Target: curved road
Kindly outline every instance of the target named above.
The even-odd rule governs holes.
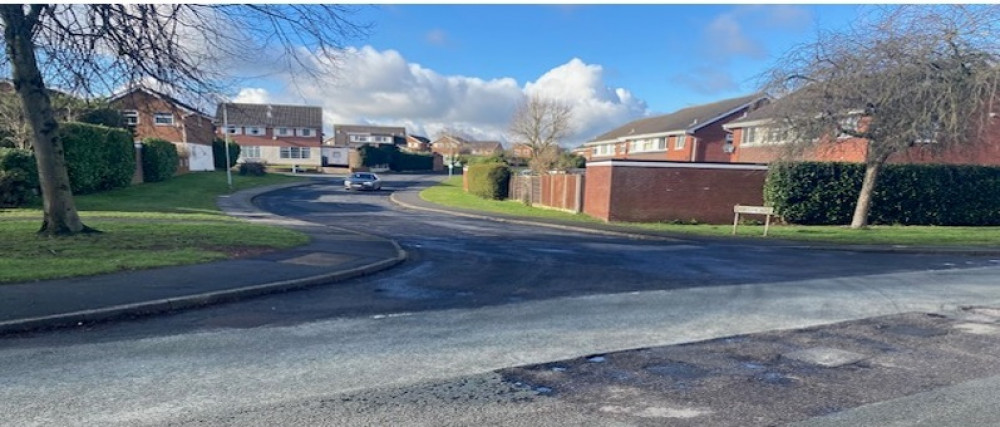
[[[324,403],[343,393],[374,393],[386,387],[408,387],[508,367],[616,350],[684,342],[782,328],[792,328],[900,312],[944,310],[965,304],[1000,303],[1000,288],[994,285],[999,261],[986,257],[862,253],[692,241],[643,241],[441,215],[398,208],[387,199],[390,192],[430,185],[432,177],[401,175],[390,177],[385,191],[373,193],[344,192],[339,181],[331,180],[257,199],[261,207],[286,216],[396,238],[412,257],[401,266],[383,273],[338,284],[171,315],[0,341],[0,425],[160,425],[210,420],[214,425],[244,414],[283,414],[280,419],[261,417],[268,424],[293,424],[322,419]]]

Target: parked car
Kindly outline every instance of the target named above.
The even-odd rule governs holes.
[[[353,189],[377,191],[381,189],[381,180],[376,174],[368,172],[356,172],[345,178],[344,182],[345,190],[349,191]]]

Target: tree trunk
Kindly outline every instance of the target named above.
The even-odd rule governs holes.
[[[49,96],[37,63],[32,35],[36,17],[26,16],[24,5],[0,5],[0,18],[4,23],[4,37],[7,53],[12,69],[13,85],[22,102],[22,106],[34,141],[33,148],[37,165],[43,201],[44,217],[39,233],[49,235],[68,235],[83,232],[94,231],[82,223],[76,209],[71,190],[62,143],[57,134],[58,124],[54,116]]]
[[[869,225],[868,220],[873,194],[879,174],[888,158],[888,154],[872,154],[872,143],[869,141],[868,152],[866,156],[865,172],[860,193],[859,194],[851,224],[851,229],[858,229],[865,228]]]

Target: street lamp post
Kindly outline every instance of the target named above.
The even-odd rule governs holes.
[[[229,145],[228,115],[227,112],[227,103],[223,102],[223,118],[224,148],[226,160],[226,166],[227,182],[230,192],[233,188],[230,154]]]

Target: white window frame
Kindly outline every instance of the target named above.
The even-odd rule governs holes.
[[[759,129],[754,126],[744,127],[741,134],[740,146],[752,146],[761,145],[758,138],[759,134]]]
[[[121,114],[124,119],[127,126],[135,126],[139,124],[139,112],[136,110],[122,110]]]
[[[280,147],[279,152],[279,158],[284,159],[309,159],[311,156],[311,152],[310,147]]]
[[[230,135],[240,135],[242,134],[242,130],[240,127],[236,126],[230,126],[226,129],[226,133]]]
[[[859,128],[861,115],[852,115],[839,120],[839,127],[845,129],[852,129],[856,132]],[[837,139],[849,139],[854,137],[845,133],[842,133],[838,135]]]
[[[256,126],[252,126],[250,127],[246,127],[245,131],[246,135],[255,136],[265,136],[266,134],[266,129],[263,127]]]
[[[276,136],[293,136],[294,133],[290,128],[286,127],[279,127],[274,130]]]
[[[153,121],[154,125],[159,126],[174,126],[175,122],[173,113],[169,112],[165,112],[157,111],[159,112],[154,112],[153,117]],[[159,120],[169,118],[169,122],[162,122]]]
[[[314,129],[310,128],[298,128],[296,134],[297,132],[297,136],[307,137],[311,137],[315,136]]]
[[[260,146],[241,146],[241,157],[252,159],[261,159],[261,151],[262,151]]]
[[[686,145],[687,135],[685,134],[683,135],[679,135],[675,136],[674,149],[676,150],[680,150],[684,149]]]

